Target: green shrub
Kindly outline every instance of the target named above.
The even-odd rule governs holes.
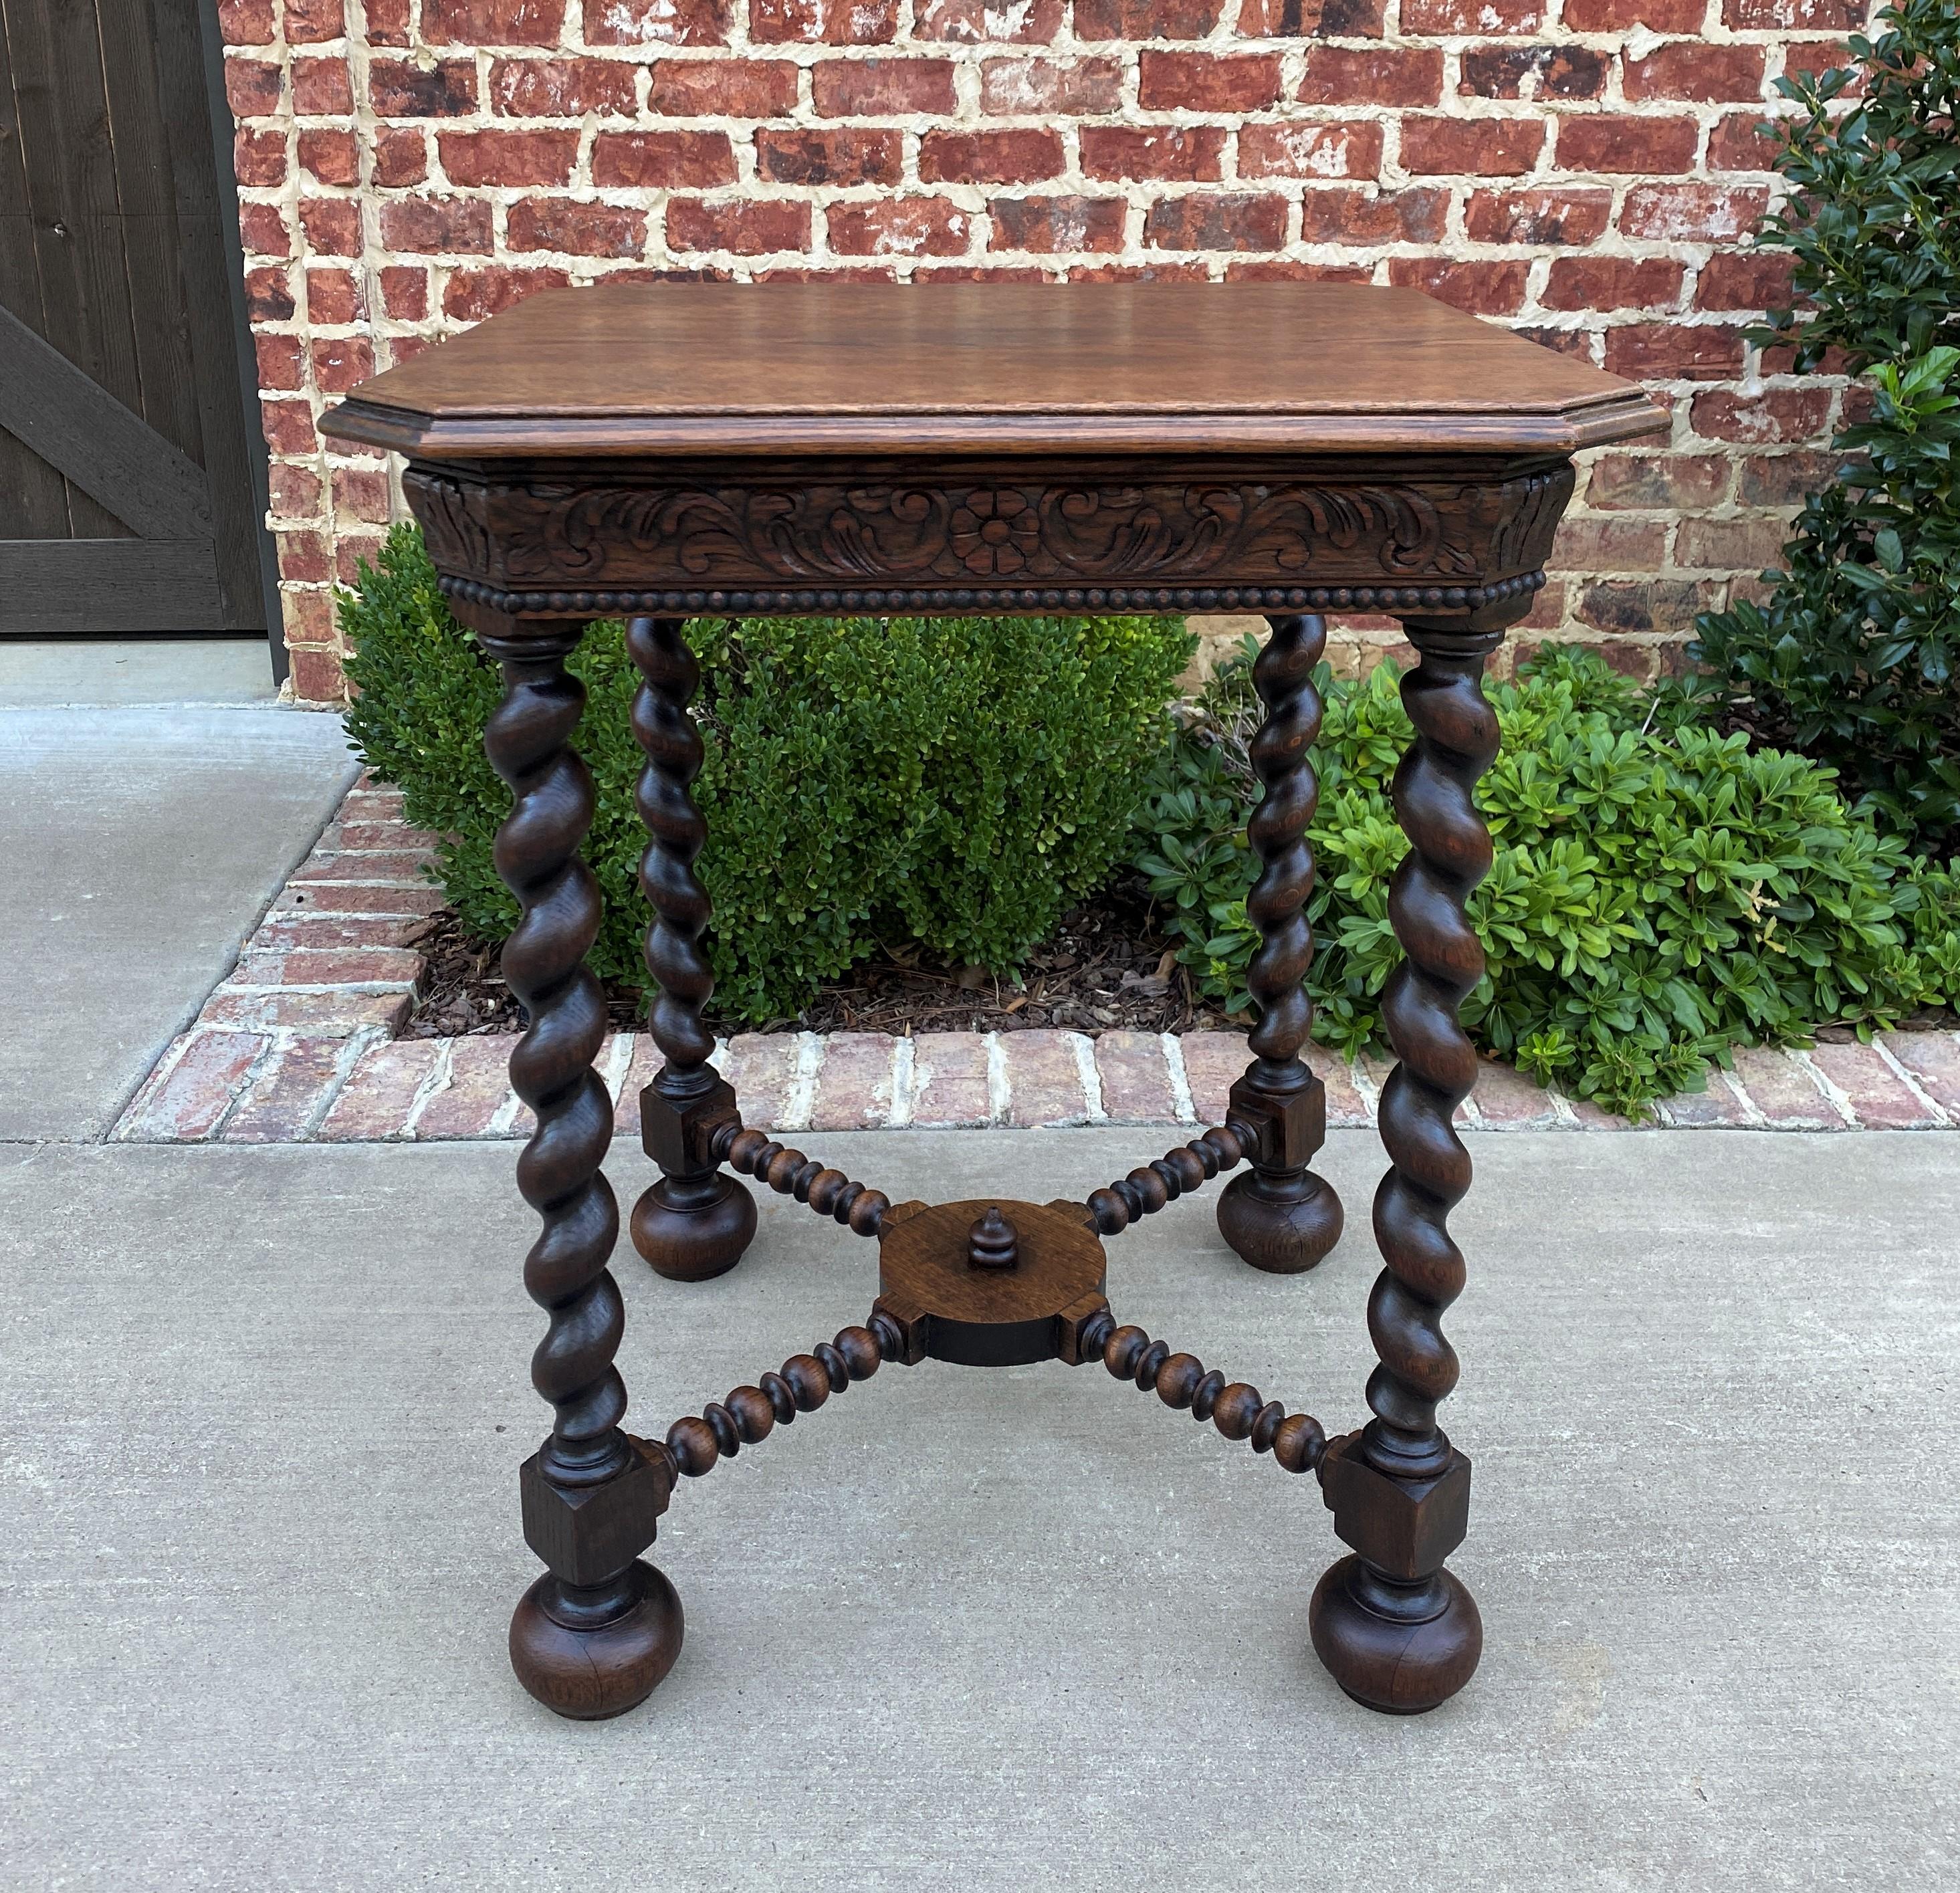
[[[1827,768],[1682,720],[1672,727],[1637,689],[1588,654],[1550,651],[1517,683],[1491,688],[1504,748],[1477,794],[1497,843],[1494,870],[1472,897],[1470,912],[1489,955],[1489,970],[1462,1010],[1478,1043],[1577,1096],[1636,1115],[1655,1096],[1704,1085],[1707,1067],[1739,1042],[1802,1041],[1818,1023],[1844,1020],[1867,1032],[1960,993],[1960,877],[1909,857],[1904,842],[1847,812]],[[1311,835],[1319,873],[1309,910],[1318,943],[1309,980],[1317,1039],[1351,1053],[1380,1039],[1379,994],[1401,955],[1387,918],[1388,882],[1407,849],[1388,797],[1395,763],[1411,734],[1388,664],[1360,685],[1334,680],[1323,664],[1318,676],[1328,712],[1317,757],[1323,790]],[[1256,788],[1243,746],[1259,713],[1249,687],[1250,644],[1208,690],[1201,714],[1159,761],[1138,821],[1134,859],[1184,943],[1180,954],[1207,995],[1234,1012],[1247,1007],[1244,973],[1258,940],[1244,908],[1257,867],[1241,832]]]
[[[1120,855],[1144,774],[1166,739],[1168,705],[1194,643],[1177,619],[696,619],[686,632],[705,670],[697,709],[708,753],[696,793],[713,837],[699,868],[717,911],[708,943],[721,1014],[759,1022],[794,1014],[816,990],[887,940],[908,937],[936,957],[1006,973],[1052,929],[1068,904],[1102,882]],[[483,756],[480,730],[501,690],[496,674],[449,614],[416,530],[399,526],[340,608],[357,692],[348,729],[368,765],[403,789],[409,819],[445,835],[437,878],[469,934],[491,940],[507,932],[517,910],[494,873],[492,844],[510,796]],[[632,797],[641,760],[628,721],[635,673],[617,622],[595,626],[571,663],[590,692],[578,741],[594,776],[598,807],[587,852],[608,902],[605,927],[591,957],[601,976],[638,983],[645,911],[635,878],[644,839]]]
[[[1810,498],[1798,518],[1768,600],[1701,616],[1692,654],[1713,672],[1729,712],[1759,737],[1832,765],[1863,807],[1931,852],[1949,853],[1960,839],[1960,500],[1952,464],[1960,417],[1960,149],[1954,119],[1960,79],[1960,13],[1949,0],[1901,0],[1882,14],[1888,31],[1848,42],[1857,66],[1778,80],[1778,89],[1803,110],[1768,127],[1782,139],[1777,162],[1793,195],[1764,224],[1759,241],[1793,254],[1796,305],[1771,311],[1752,339],[1792,347],[1798,369],[1843,363],[1873,376],[1873,412],[1838,434],[1834,445],[1852,457],[1834,485]],[[1846,107],[1846,93],[1860,79],[1863,91]]]

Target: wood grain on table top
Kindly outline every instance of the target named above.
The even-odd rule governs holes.
[[[365,384],[327,423],[327,431],[432,456],[609,453],[651,447],[678,452],[1162,450],[1443,448],[1564,451],[1650,430],[1662,417],[1636,387],[1408,290],[1338,284],[929,285],[785,282],[762,285],[635,284],[545,291]]]

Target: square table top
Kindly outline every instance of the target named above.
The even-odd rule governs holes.
[[[1316,283],[1057,285],[784,282],[755,285],[635,283],[542,292],[365,383],[323,423],[327,433],[402,450],[422,460],[663,454],[870,454],[1449,451],[1561,453],[1652,431],[1665,417],[1637,387],[1408,289]]]

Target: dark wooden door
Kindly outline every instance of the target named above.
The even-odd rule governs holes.
[[[211,0],[0,0],[0,635],[266,632],[270,591],[255,377],[241,374],[242,307],[228,117],[213,89]]]

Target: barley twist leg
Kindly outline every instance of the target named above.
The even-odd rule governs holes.
[[[1339,1535],[1356,1550],[1323,1576],[1310,1608],[1314,1646],[1343,1688],[1371,1707],[1404,1713],[1433,1708],[1467,1682],[1481,1651],[1481,1625],[1474,1600],[1443,1562],[1466,1532],[1470,1465],[1437,1424],[1437,1408],[1458,1380],[1458,1359],[1442,1331],[1441,1315],[1464,1287],[1465,1261],[1447,1227],[1448,1214],[1468,1190],[1472,1165],[1451,1118],[1475,1083],[1476,1059],[1457,1012],[1484,972],[1484,956],[1465,905],[1493,860],[1491,838],[1473,801],[1473,787],[1497,752],[1497,721],[1480,687],[1485,656],[1502,634],[1418,622],[1408,625],[1421,659],[1401,687],[1416,736],[1395,778],[1394,805],[1412,847],[1391,886],[1390,917],[1406,956],[1383,997],[1384,1020],[1398,1062],[1380,1099],[1379,1131],[1392,1163],[1374,1201],[1374,1229],[1385,1264],[1369,1300],[1369,1325],[1379,1361],[1367,1389],[1374,1417],[1363,1431],[1331,1444],[1321,1476]]]
[[[1233,1111],[1259,1130],[1251,1169],[1228,1185],[1217,1203],[1218,1226],[1228,1244],[1246,1262],[1268,1272],[1297,1273],[1314,1268],[1338,1242],[1344,1223],[1341,1202],[1332,1188],[1307,1166],[1325,1138],[1325,1089],[1299,1056],[1311,1026],[1312,1010],[1303,985],[1313,948],[1305,908],[1314,883],[1314,861],[1306,838],[1319,794],[1309,752],[1322,724],[1322,703],[1312,679],[1325,644],[1325,622],[1318,616],[1273,616],[1271,635],[1255,664],[1254,682],[1268,713],[1249,749],[1263,792],[1247,824],[1248,837],[1262,865],[1246,908],[1262,938],[1248,972],[1248,987],[1260,1010],[1249,1043],[1254,1058],[1230,1095]]]
[[[543,1223],[525,1265],[526,1288],[548,1314],[547,1331],[533,1360],[533,1381],[555,1410],[552,1433],[522,1473],[527,1538],[550,1567],[520,1602],[509,1634],[512,1665],[528,1691],[559,1713],[584,1720],[616,1715],[644,1700],[670,1669],[681,1645],[682,1609],[667,1578],[637,1555],[651,1544],[670,1482],[620,1429],[627,1397],[614,1360],[625,1323],[621,1297],[607,1266],[619,1224],[616,1200],[600,1166],[612,1136],[612,1102],[593,1065],[607,1025],[603,993],[584,961],[600,924],[599,890],[578,852],[594,810],[590,777],[570,744],[584,705],[584,687],[565,667],[584,627],[514,626],[482,640],[501,666],[506,693],[486,726],[486,752],[514,797],[495,846],[498,873],[520,903],[521,917],[503,949],[503,971],[530,1020],[510,1057],[512,1086],[536,1115],[536,1128],[517,1160],[518,1186]]]
[[[700,940],[712,908],[695,868],[708,833],[690,791],[703,763],[703,742],[689,711],[700,672],[678,619],[638,617],[628,620],[627,646],[643,680],[633,702],[632,728],[647,761],[637,785],[637,804],[650,838],[641,863],[640,883],[654,914],[644,942],[644,959],[656,985],[650,1028],[665,1062],[641,1097],[643,1139],[663,1175],[640,1197],[631,1222],[635,1247],[659,1274],[682,1281],[707,1280],[734,1267],[757,1227],[756,1202],[746,1188],[724,1172],[703,1149],[702,1128],[711,1118],[733,1116],[734,1094],[708,1062],[714,1042],[700,1016],[714,982]]]

